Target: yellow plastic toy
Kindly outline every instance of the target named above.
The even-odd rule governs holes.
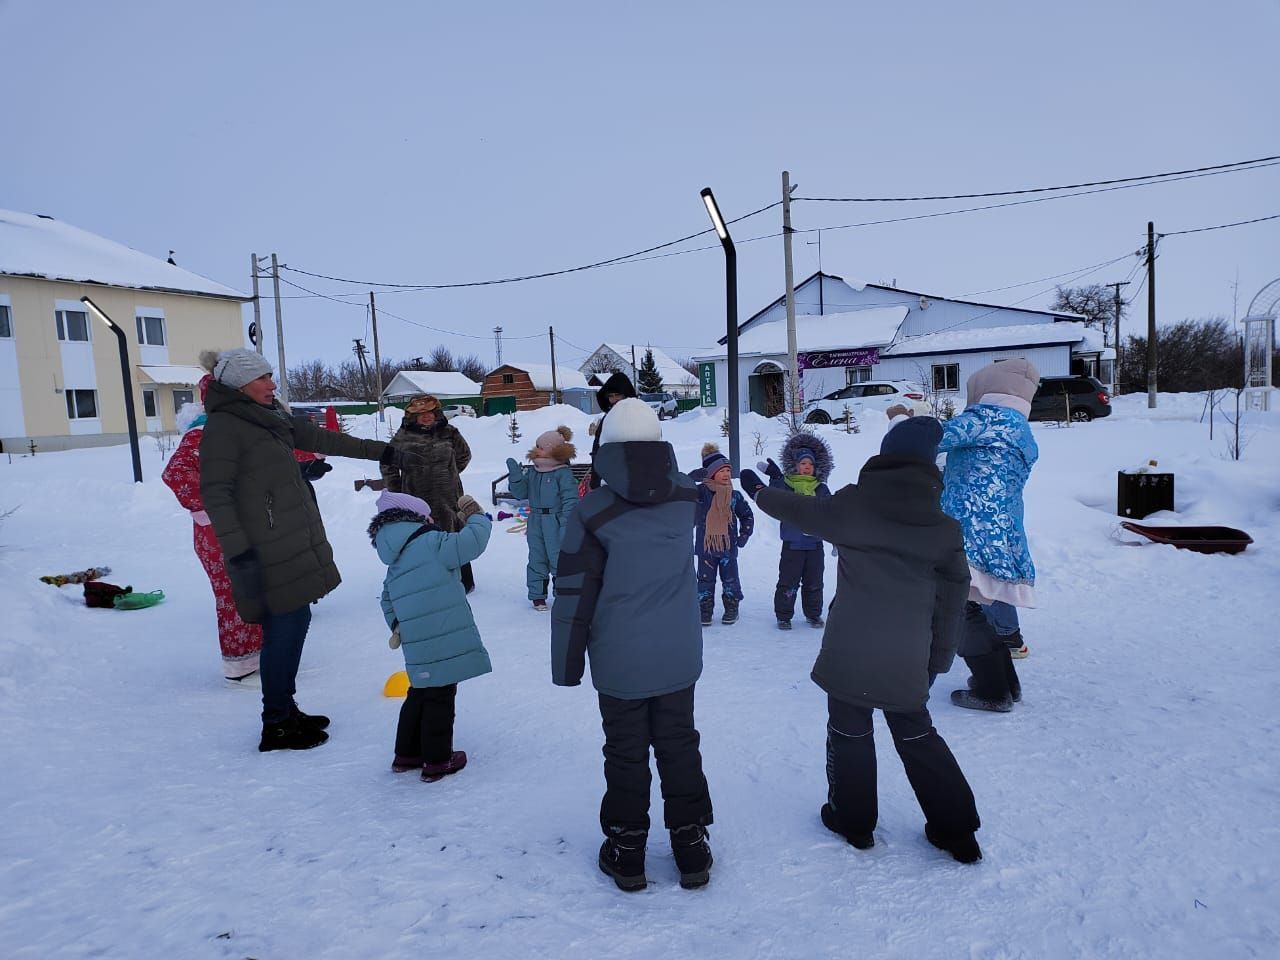
[[[385,697],[392,698],[401,698],[406,697],[410,685],[408,676],[406,671],[398,671],[389,676],[384,685],[383,693]]]

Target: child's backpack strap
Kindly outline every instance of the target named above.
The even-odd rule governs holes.
[[[408,537],[394,559],[398,560],[410,543],[420,536],[431,531],[433,527],[423,524]]]

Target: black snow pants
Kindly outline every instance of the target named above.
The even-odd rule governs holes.
[[[441,763],[450,759],[453,751],[453,737],[457,683],[445,686],[425,688],[411,687],[401,708],[396,736],[395,754],[405,758],[422,757],[424,763]]]
[[[943,835],[960,835],[976,832],[980,823],[973,794],[949,747],[933,726],[927,707],[911,713],[884,712],[894,744],[927,822]],[[847,834],[870,834],[878,821],[877,770],[873,733],[873,710],[828,697],[827,774],[829,787],[828,800]]]
[[[798,589],[801,597],[803,615],[808,619],[815,620],[822,617],[824,582],[824,558],[822,545],[810,550],[795,549],[785,542],[781,550],[778,581],[774,597],[774,606],[776,618],[781,621],[790,621],[794,616],[796,596]]]
[[[664,823],[669,830],[696,823],[705,826],[712,823],[712,807],[699,749],[700,737],[694,725],[694,685],[683,690],[644,699],[626,700],[599,694],[599,702],[605,739],[603,750],[606,791],[601,803],[600,824],[607,837],[620,830],[648,832],[651,777],[649,754],[651,745],[657,765],[664,804]]]

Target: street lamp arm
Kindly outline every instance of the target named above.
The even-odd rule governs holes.
[[[82,296],[80,300],[92,314],[108,326],[117,337],[127,423],[130,441],[133,472],[135,484],[143,482],[132,378],[130,373],[127,338],[124,329],[117,324],[88,296]]]

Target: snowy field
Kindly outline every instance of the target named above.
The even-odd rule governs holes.
[[[1122,398],[1113,418],[1067,428],[1036,424],[1042,455],[1027,491],[1027,515],[1042,605],[1022,618],[1032,656],[1019,664],[1026,697],[1010,716],[954,709],[946,693],[965,682],[962,662],[937,682],[932,715],[972,783],[982,817],[983,863],[963,867],[924,842],[922,818],[880,719],[881,818],[873,851],[857,852],[818,823],[824,794],[824,697],[807,677],[820,639],[815,631],[776,632],[770,607],[779,547],[776,524],[763,517],[741,559],[746,597],[738,625],[708,628],[697,715],[715,811],[713,881],[704,891],[681,891],[663,831],[651,834],[646,892],[624,895],[596,868],[602,732],[591,687],[556,688],[549,682],[549,618],[532,612],[524,595],[525,540],[499,524],[477,570],[473,609],[496,670],[459,688],[456,745],[471,758],[465,772],[433,785],[389,772],[398,703],[380,694],[401,657],[388,649],[377,601],[383,569],[364,535],[374,496],[351,485],[377,465],[338,460],[316,489],[345,583],[316,609],[298,683],[302,709],[332,715],[331,741],[313,752],[257,754],[258,697],[223,685],[209,588],[191,547],[191,523],[159,478],[164,454],[147,440],[143,485],[133,486],[125,446],[0,461],[0,555],[0,891],[0,956],[7,958],[722,957],[1172,958],[1280,956],[1280,680],[1275,609],[1280,566],[1280,413],[1251,418],[1242,462],[1226,460],[1223,421],[1210,442],[1199,397],[1166,398],[1153,418],[1141,398]],[[1177,475],[1177,514],[1152,518],[1245,528],[1257,541],[1242,556],[1206,556],[1116,538],[1116,471],[1154,459]],[[520,416],[523,439],[511,445],[505,418],[457,421],[476,451],[464,483],[487,506],[490,481],[542,431],[566,421],[587,449],[586,416],[559,408]],[[167,592],[165,604],[135,613],[86,609],[79,588],[52,589],[35,578],[106,563],[113,582]],[[883,419],[853,436],[825,427],[838,461],[832,487],[853,480],[885,430]],[[719,438],[718,416],[697,411],[663,425],[687,471],[705,440]],[[743,422],[743,461],[754,464],[756,431],[771,455],[780,441],[777,425],[751,416]],[[376,424],[366,416],[353,429],[373,436]]]

